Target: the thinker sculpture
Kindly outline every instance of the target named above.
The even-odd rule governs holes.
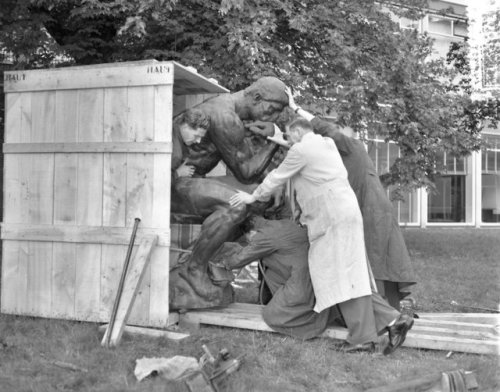
[[[243,205],[235,207],[229,205],[229,199],[238,190],[252,191],[262,178],[265,171],[280,145],[270,142],[264,143],[257,151],[251,144],[249,139],[246,135],[244,121],[258,121],[275,122],[288,104],[288,97],[285,92],[285,85],[274,77],[263,77],[242,91],[213,98],[195,107],[193,117],[190,113],[175,120],[173,133],[174,150],[172,160],[173,175],[172,180],[172,197],[171,212],[198,216],[203,219],[201,231],[190,252],[183,254],[178,264],[170,273],[170,307],[174,309],[184,309],[201,308],[223,305],[232,301],[232,290],[230,286],[216,284],[210,279],[208,263],[224,242],[233,240],[238,233],[238,227],[249,215],[248,207]],[[203,177],[222,160],[234,176],[214,177]],[[256,207],[262,211],[267,207],[263,204]]]

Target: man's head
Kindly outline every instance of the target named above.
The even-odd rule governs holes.
[[[294,144],[300,142],[303,136],[308,133],[313,132],[313,127],[311,123],[307,120],[303,118],[297,118],[286,126],[287,130],[288,140]]]
[[[262,77],[244,90],[244,97],[249,100],[248,108],[249,110],[249,116],[251,120],[270,121],[276,121],[283,109],[288,106],[289,100],[287,94],[285,93],[286,85],[278,79],[274,77]]]
[[[210,125],[210,120],[208,116],[202,111],[198,109],[194,108],[193,109],[189,109],[182,113],[176,120],[179,125],[180,133],[184,143],[189,146],[190,145],[200,143],[202,138],[204,137]]]

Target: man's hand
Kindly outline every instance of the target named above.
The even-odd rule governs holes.
[[[191,165],[187,165],[184,160],[184,162],[176,169],[177,176],[180,177],[192,177],[194,173],[195,169],[195,167]]]
[[[267,137],[273,136],[275,132],[274,127],[274,123],[270,122],[258,121],[254,121],[256,122],[252,122],[245,124],[245,127],[250,131],[254,133],[262,136]]]
[[[299,106],[295,103],[291,89],[287,86],[285,89],[285,93],[288,95],[289,101],[289,106],[294,112],[298,107]]]
[[[273,136],[271,137],[267,137],[267,139],[271,141],[284,147],[290,148],[291,147],[291,143],[289,141],[285,140],[284,136],[285,134],[280,130],[278,126],[275,126],[275,132]]]
[[[252,195],[248,193],[241,191],[239,191],[231,197],[229,201],[230,205],[233,206],[237,206],[241,204],[251,204],[255,202],[256,198]]]

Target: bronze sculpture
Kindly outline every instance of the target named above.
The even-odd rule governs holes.
[[[194,167],[192,176],[173,178],[171,212],[201,217],[203,222],[200,234],[189,253],[184,253],[180,258],[177,266],[170,271],[170,306],[174,309],[202,308],[226,304],[232,301],[232,291],[228,284],[216,284],[210,279],[208,262],[223,243],[232,239],[238,234],[238,226],[248,216],[249,210],[247,206],[231,207],[227,200],[238,190],[251,191],[261,179],[279,146],[270,142],[264,143],[260,149],[253,148],[245,134],[244,121],[264,121],[275,122],[288,103],[284,84],[274,77],[263,77],[242,91],[213,98],[195,107],[209,118],[209,124],[207,132],[200,142],[185,149],[181,162]],[[233,175],[219,177],[203,177],[222,160]],[[266,202],[253,207],[261,213],[265,207]],[[177,131],[174,125],[174,139]]]

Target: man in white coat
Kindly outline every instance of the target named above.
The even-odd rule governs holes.
[[[309,267],[316,300],[314,311],[319,312],[335,305],[339,306],[349,331],[344,351],[373,351],[379,335],[389,331],[389,343],[384,350],[384,354],[390,353],[402,344],[408,331],[413,326],[413,319],[407,315],[402,315],[392,307],[377,293],[372,293],[365,248],[362,218],[355,194],[349,184],[346,170],[333,140],[314,134],[312,124],[304,119],[297,119],[290,124],[287,132],[292,145],[285,159],[278,168],[269,173],[258,188],[251,194],[239,191],[230,200],[231,205],[250,204],[258,200],[264,200],[291,178],[302,213],[301,221],[307,228],[310,243],[309,256]]]

